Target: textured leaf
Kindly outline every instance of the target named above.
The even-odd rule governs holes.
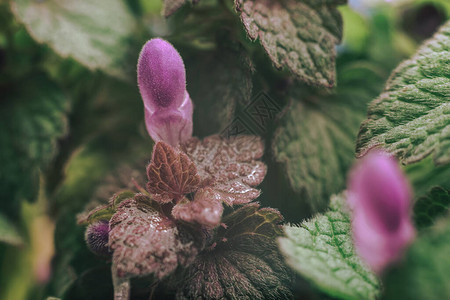
[[[450,71],[450,24],[449,20],[434,37],[425,43],[411,59],[404,62],[394,71],[387,83],[384,92],[375,100],[371,103],[368,113],[369,118],[362,123],[357,143],[357,155],[362,156],[373,147],[381,146],[398,157],[402,163],[407,164],[419,161],[429,155],[433,154],[435,164],[446,164],[450,162],[450,105],[449,101]]]
[[[447,190],[450,190],[450,181],[447,179],[450,178],[450,168],[446,165],[439,166],[435,166],[433,161],[432,156],[429,156],[419,162],[404,166],[403,165],[403,169],[407,175],[408,178],[414,188],[414,193],[416,197],[420,197],[426,195],[432,187],[439,186]]]
[[[0,112],[0,144],[2,149],[0,155],[0,207],[10,207],[22,199],[32,200],[36,196],[39,183],[39,172],[44,171],[57,151],[57,140],[67,133],[67,114],[69,103],[61,90],[41,74],[23,81],[17,86],[13,86],[6,90],[2,90],[0,94],[2,105]],[[18,211],[18,204],[14,210]]]
[[[259,196],[260,191],[252,187],[259,185],[262,181],[266,173],[266,166],[261,162],[256,160],[262,157],[264,149],[263,141],[258,137],[242,135],[228,139],[215,135],[201,140],[194,138],[181,145],[182,150],[186,153],[195,164],[199,175],[203,182],[208,182],[208,187],[215,191],[217,198],[229,205],[248,203]]]
[[[301,80],[311,84],[332,87],[335,83],[335,45],[340,42],[342,33],[342,19],[335,6],[346,2],[341,0],[325,1],[303,0],[299,1],[293,0],[235,0],[237,10],[240,14],[243,23],[249,37],[253,40],[259,39],[262,45],[272,61],[277,68],[286,67]]]
[[[275,238],[281,234],[281,229],[277,224],[283,219],[278,211],[268,208],[258,209],[260,205],[253,203],[239,209],[224,217],[223,221],[226,226],[218,228],[217,235],[210,248],[203,251],[192,264],[180,274],[176,299],[290,299],[292,295],[289,287],[292,279],[290,273],[285,266],[277,249]]]
[[[342,299],[376,299],[380,291],[380,283],[376,277],[361,260],[356,254],[351,237],[351,223],[345,205],[345,193],[337,196],[332,197],[329,211],[304,222],[299,227],[293,226],[285,226],[286,237],[279,238],[279,245],[288,265],[315,285],[322,291],[334,297]]]
[[[241,45],[235,42],[225,34],[218,37],[217,38],[219,44],[214,52],[208,51],[199,52],[197,49],[192,56],[185,59],[187,74],[187,85],[189,93],[195,104],[194,115],[194,131],[197,136],[205,136],[221,132],[232,123],[236,108],[240,106],[245,107],[250,101],[252,90],[252,68],[251,61]],[[214,68],[210,67],[214,64]]]
[[[59,54],[64,57],[70,56],[85,66],[91,69],[100,69],[112,75],[119,77],[125,77],[124,67],[128,66],[123,62],[128,53],[128,39],[132,36],[135,24],[134,20],[123,0],[106,0],[90,1],[86,0],[72,1],[46,0],[48,1],[19,0],[11,2],[11,8],[18,20],[25,25],[28,31],[34,39],[41,43],[46,43]]]
[[[153,149],[152,161],[147,168],[147,175],[148,179],[147,186],[147,190],[151,193],[153,198],[159,202],[166,203],[175,200],[180,200],[186,194],[194,192],[198,189],[200,182],[200,178],[197,173],[197,170],[195,165],[186,154],[173,148],[169,145],[162,142],[158,142]]]
[[[431,300],[450,299],[449,278],[450,274],[450,261],[448,258],[450,251],[450,222],[448,218],[445,218],[436,223],[435,225],[427,230],[423,231],[409,250],[400,266],[394,269],[386,275],[383,282],[384,284],[385,295],[383,299],[402,299],[415,300],[424,299]]]
[[[414,209],[414,215],[415,223],[417,228],[425,228],[431,226],[434,222],[437,217],[442,216],[448,214],[450,207],[450,192],[440,187],[433,187],[428,194],[423,196],[419,198],[415,204]]]
[[[129,199],[122,202],[117,209],[117,211],[110,221],[109,245],[113,252],[113,274],[121,278],[128,278],[153,274],[158,278],[162,278],[175,270],[178,265],[188,265],[195,257],[198,251],[194,244],[192,236],[188,232],[180,230],[172,220],[162,214],[150,205],[150,199],[142,195],[138,195],[133,199]]]
[[[15,227],[4,215],[0,214],[0,243],[4,243],[15,246],[18,246],[23,244],[23,240],[21,236]]]
[[[347,66],[340,74],[341,81],[335,95],[326,95],[312,94],[306,90],[295,88],[290,92],[292,104],[283,119],[280,127],[276,131],[272,146],[276,161],[280,162],[284,168],[290,185],[300,200],[306,202],[315,212],[326,208],[331,195],[340,191],[345,187],[345,179],[349,168],[354,160],[354,143],[360,122],[364,119],[367,104],[378,92],[382,85],[382,78],[374,71],[375,67],[367,63],[361,66],[356,63],[352,66]],[[291,200],[289,209],[293,209],[294,204]]]

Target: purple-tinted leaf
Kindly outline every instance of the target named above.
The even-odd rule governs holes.
[[[207,188],[197,191],[192,202],[187,199],[187,198],[175,205],[172,211],[173,217],[191,223],[195,222],[210,227],[214,227],[220,223],[223,210],[222,201],[217,197],[217,193],[211,189]]]
[[[180,228],[170,219],[151,206],[151,200],[146,196],[139,194],[135,198],[126,200],[119,205],[116,212],[110,221],[110,226],[109,245],[113,253],[113,271],[114,275],[120,278],[128,278],[153,274],[158,278],[162,278],[175,270],[178,265],[185,266],[192,262],[198,252],[198,250],[190,233]]]
[[[259,185],[263,180],[267,171],[265,164],[257,160],[261,158],[263,154],[264,148],[263,142],[259,137],[253,136],[239,136],[228,139],[223,138],[217,135],[214,135],[201,140],[194,138],[180,146],[196,165],[198,174],[203,182],[207,182],[209,187],[214,190],[217,198],[229,205],[247,203],[253,200],[259,196],[260,191],[252,187]]]
[[[173,200],[179,200],[183,198],[185,194],[193,192],[197,190],[200,183],[200,178],[197,174],[197,170],[195,164],[191,161],[187,155],[163,142],[159,142],[154,147],[152,160],[147,169],[147,174],[148,178],[147,189],[152,195],[153,199],[161,203],[167,203]]]

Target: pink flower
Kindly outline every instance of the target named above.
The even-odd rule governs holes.
[[[173,146],[176,146],[192,137],[192,119],[193,109],[192,102],[186,89],[186,77],[184,64],[182,58],[176,50],[171,44],[164,40],[157,38],[149,41],[145,44],[140,54],[138,62],[138,83],[145,109],[145,119],[147,130],[152,138],[156,142],[163,141]]]
[[[353,213],[352,225],[354,242],[357,251],[360,256],[375,272],[380,274],[387,266],[399,260],[405,249],[415,237],[415,231],[411,221],[411,192],[408,182],[394,158],[383,152],[376,150],[371,152],[356,165],[350,174],[348,190],[348,201]]]

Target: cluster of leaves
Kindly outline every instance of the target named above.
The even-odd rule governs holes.
[[[263,156],[263,144],[260,138],[249,136],[240,136],[227,139],[216,135],[201,140],[194,138],[174,148],[160,141],[154,146],[152,159],[147,168],[147,187],[138,194],[126,190],[114,196],[108,204],[97,207],[80,218],[80,223],[87,223],[96,226],[97,222],[108,222],[109,232],[93,233],[94,239],[87,237],[87,242],[93,250],[106,246],[112,253],[112,268],[116,297],[128,297],[130,287],[129,278],[149,276],[161,280],[171,275],[184,284],[167,285],[167,292],[177,286],[176,297],[180,299],[197,297],[218,298],[226,297],[235,299],[243,297],[276,299],[290,297],[290,276],[278,252],[275,240],[282,232],[278,224],[282,221],[281,215],[274,209],[260,209],[258,204],[247,205],[222,217],[223,203],[229,206],[247,203],[258,197],[260,192],[252,187],[259,184],[265,176],[266,168],[262,162],[255,160]],[[107,245],[99,245],[99,234],[106,234]],[[180,266],[189,267],[180,274],[175,270]],[[264,259],[259,257],[264,252]],[[212,278],[206,281],[202,278]]]
[[[74,216],[86,206],[88,211],[100,204],[100,208],[79,218],[87,223],[110,219],[115,285],[126,289],[132,278],[132,299],[148,298],[149,293],[186,299],[201,297],[235,299],[247,296],[258,299],[290,298],[292,285],[290,273],[281,259],[278,247],[292,270],[311,283],[311,287],[338,299],[375,299],[382,293],[394,299],[399,293],[413,299],[439,299],[450,298],[445,287],[449,197],[450,151],[448,100],[450,26],[448,22],[408,60],[395,69],[383,90],[383,85],[393,66],[414,52],[415,44],[393,25],[402,10],[374,12],[367,21],[344,6],[344,0],[178,0],[146,1],[110,0],[76,2],[17,0],[0,4],[0,145],[0,258],[5,265],[9,263],[3,244],[26,247],[29,241],[22,203],[45,197],[49,212],[56,221],[53,277],[46,287],[37,288],[42,294],[71,299],[110,299],[113,295],[110,262],[96,258],[84,244],[84,227],[78,226]],[[413,217],[420,231],[403,264],[381,279],[372,274],[355,254],[351,240],[349,214],[343,203],[346,173],[354,161],[355,143],[358,156],[377,145],[399,156],[417,194]],[[146,183],[144,168],[153,149],[143,125],[142,105],[135,82],[135,68],[138,51],[145,41],[154,36],[162,36],[174,44],[186,62],[188,91],[194,102],[194,134],[201,138],[217,133],[241,132],[263,136],[266,146],[258,138],[247,144],[231,145],[217,136],[194,140],[177,150],[155,145]],[[0,271],[0,286],[12,286],[0,292],[0,296],[15,294],[8,290],[29,288],[10,285],[8,279],[18,275]],[[263,205],[277,207],[287,220],[301,225],[278,227],[283,218],[277,211],[247,203],[257,198]],[[437,7],[444,7],[444,20],[450,15],[447,1],[433,0]],[[171,246],[162,248],[148,241],[158,239]],[[345,44],[336,50],[344,31]],[[29,295],[30,300],[42,296],[38,292]],[[148,291],[149,281],[159,283]],[[227,208],[232,205],[245,205],[235,210]],[[414,9],[420,9],[422,1],[417,0]],[[409,292],[398,288],[414,286]],[[242,156],[236,149],[246,149]],[[165,228],[166,232],[148,228]],[[253,187],[259,185],[263,193]]]

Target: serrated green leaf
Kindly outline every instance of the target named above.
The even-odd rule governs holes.
[[[392,270],[385,277],[383,281],[384,285],[385,295],[384,299],[433,300],[450,299],[449,276],[450,278],[450,261],[448,257],[450,250],[450,218],[445,218],[436,223],[433,227],[421,232],[415,243],[411,247],[398,267]]]
[[[12,11],[20,22],[24,24],[31,36],[38,42],[48,44],[55,52],[64,57],[70,56],[90,69],[100,69],[111,75],[121,78],[126,78],[130,68],[124,61],[128,54],[129,40],[133,34],[135,23],[134,18],[122,0],[107,0],[89,1],[85,0],[75,1],[64,1],[50,0],[44,1],[24,0],[10,1]],[[131,69],[134,69],[134,64]]]
[[[446,190],[441,187],[433,187],[428,194],[423,196],[418,199],[414,206],[414,216],[416,227],[422,229],[431,226],[434,222],[437,217],[445,215],[450,211],[450,192]]]
[[[387,83],[384,92],[375,100],[371,104],[368,112],[369,118],[362,123],[357,142],[357,155],[362,156],[373,147],[381,146],[398,157],[403,164],[410,164],[421,160],[432,154],[436,165],[450,164],[450,104],[449,100],[450,74],[450,20],[433,37],[425,43],[411,59],[404,62],[394,71]]]
[[[39,182],[39,172],[44,171],[57,152],[57,140],[67,133],[67,113],[69,105],[69,101],[58,87],[41,74],[23,81],[0,93],[2,108],[0,112],[0,144],[2,148],[0,152],[0,200],[0,206],[7,208],[16,205],[16,207],[7,211],[17,211],[19,200],[25,199],[33,200],[37,193]]]
[[[15,246],[18,246],[23,244],[23,240],[21,236],[16,228],[4,215],[0,214],[0,243],[4,243]]]
[[[177,288],[176,299],[290,299],[292,295],[289,288],[292,280],[292,275],[284,264],[278,251],[275,238],[281,235],[281,230],[278,224],[282,219],[278,211],[268,208],[259,209],[258,203],[252,203],[233,212],[223,218],[224,226],[220,227],[210,247],[203,251],[191,265],[177,275],[178,282],[174,283]]]
[[[262,45],[277,69],[285,67],[301,80],[309,84],[331,87],[335,85],[335,59],[336,53],[335,46],[340,42],[342,34],[342,20],[336,6],[346,2],[339,0],[320,1],[308,0],[297,1],[293,0],[235,0],[236,9],[240,14],[243,23],[249,37],[253,40],[259,39]]]
[[[372,64],[360,64],[348,65],[340,74],[341,82],[335,95],[327,95],[313,94],[306,90],[295,88],[291,93],[292,105],[284,116],[280,128],[276,131],[272,147],[276,161],[280,162],[285,169],[290,185],[300,200],[306,202],[315,212],[326,208],[330,196],[340,191],[344,188],[348,169],[354,160],[354,143],[360,122],[364,119],[367,103],[381,90],[382,76],[378,75],[378,70]]]
[[[322,291],[334,297],[342,299],[376,299],[380,292],[380,283],[376,276],[368,269],[357,255],[354,248],[351,236],[351,222],[345,206],[345,193],[332,197],[329,211],[304,222],[299,226],[284,226],[286,237],[279,238],[279,246],[286,259],[287,264],[298,273],[310,281]]]

